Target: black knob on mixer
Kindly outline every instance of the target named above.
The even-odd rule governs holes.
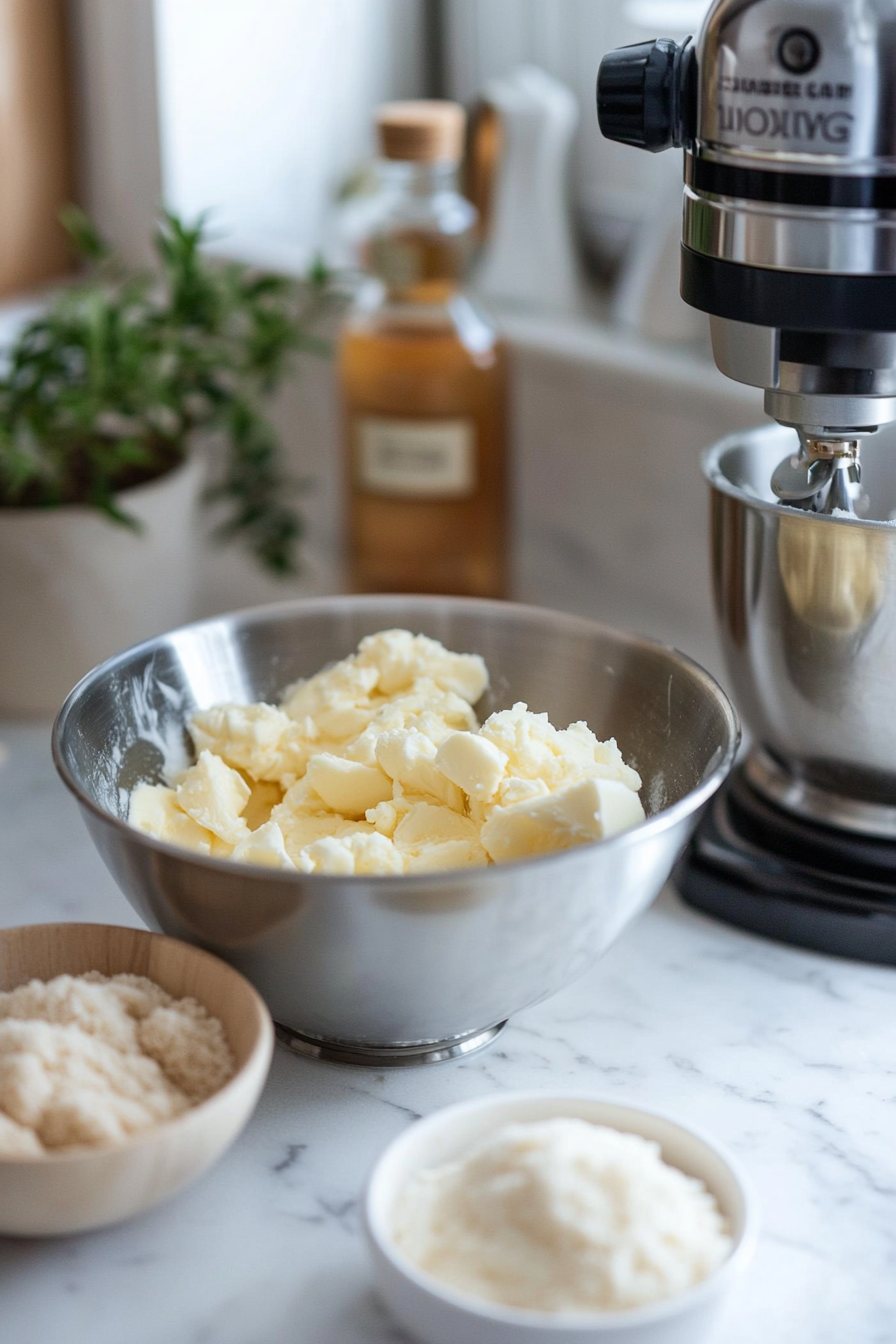
[[[661,38],[610,51],[600,63],[597,84],[597,106],[600,129],[605,138],[656,152],[684,143],[689,135],[689,94],[692,83],[693,47],[689,38],[681,47],[670,39]]]

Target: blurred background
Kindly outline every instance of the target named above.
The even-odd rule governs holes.
[[[375,107],[385,99],[456,98],[486,130],[462,180],[485,214],[486,231],[472,279],[508,339],[511,356],[511,552],[513,597],[572,610],[670,641],[717,669],[708,585],[706,503],[699,452],[724,433],[762,418],[758,393],[723,380],[711,364],[703,318],[686,309],[676,295],[681,156],[641,154],[601,140],[594,111],[594,82],[601,55],[613,46],[661,35],[678,39],[699,29],[706,0],[0,0],[0,343],[5,345],[73,265],[56,214],[65,201],[77,201],[130,264],[151,265],[150,233],[162,202],[188,220],[210,210],[213,250],[221,255],[298,276],[320,255],[333,267],[354,267],[368,199]],[[201,546],[196,615],[279,597],[336,591],[342,586],[345,518],[337,392],[333,360],[304,357],[277,395],[273,412],[294,472],[309,483],[300,505],[308,527],[300,577],[272,579],[236,547]],[[504,139],[489,140],[483,108],[495,110]]]

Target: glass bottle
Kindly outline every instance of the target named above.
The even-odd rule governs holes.
[[[461,289],[477,220],[474,208],[457,192],[456,173],[463,141],[464,111],[458,104],[431,101],[384,105],[377,116],[383,189],[380,206],[363,248],[363,264],[370,277],[340,335],[339,372],[344,412],[349,502],[349,585],[356,591],[424,592],[499,597],[507,592],[506,351],[489,320]]]

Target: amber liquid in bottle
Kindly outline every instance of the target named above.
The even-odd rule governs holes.
[[[491,326],[458,287],[468,248],[466,239],[434,236],[433,228],[395,227],[368,244],[367,266],[384,281],[379,302],[355,312],[346,325],[340,341],[339,364],[345,419],[349,505],[349,579],[354,591],[419,592],[501,597],[507,590],[506,352]]]

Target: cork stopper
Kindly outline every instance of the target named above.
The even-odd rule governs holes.
[[[462,106],[454,102],[441,100],[420,100],[387,103],[380,106],[376,115],[380,152],[385,159],[424,162],[459,162],[462,156],[465,125],[465,112]]]

